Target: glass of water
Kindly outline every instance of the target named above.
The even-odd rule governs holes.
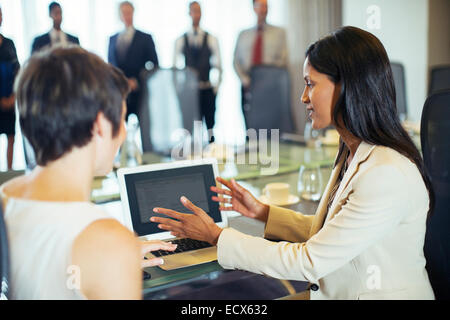
[[[299,173],[298,186],[298,192],[301,198],[305,200],[312,201],[319,201],[322,195],[323,184],[323,180],[320,165],[305,164],[301,166]]]

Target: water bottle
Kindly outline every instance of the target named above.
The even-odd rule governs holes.
[[[320,131],[318,130],[313,129],[312,124],[312,123],[308,121],[305,125],[304,136],[304,138],[307,144],[307,147],[312,148],[316,148],[321,146],[321,143],[319,139],[320,133]]]

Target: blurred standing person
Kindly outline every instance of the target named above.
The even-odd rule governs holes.
[[[202,16],[201,5],[196,1],[189,3],[189,14],[192,20],[192,28],[183,35],[177,39],[175,47],[174,62],[174,66],[178,66],[178,61],[184,58],[184,63],[185,67],[189,67],[197,71],[199,79],[199,92],[200,112],[201,118],[205,120],[208,131],[212,130],[215,124],[216,102],[217,93],[222,79],[222,69],[219,45],[217,38],[200,28],[200,24]],[[217,84],[213,86],[210,80],[210,72],[212,68],[216,68],[219,72]],[[214,137],[212,134],[209,142],[214,142]]]
[[[257,24],[255,27],[242,31],[239,36],[237,42],[234,55],[234,67],[236,72],[242,83],[242,106],[245,119],[246,106],[248,103],[248,96],[251,84],[250,72],[252,67],[260,65],[270,65],[280,67],[287,67],[288,63],[288,58],[287,37],[284,29],[271,25],[266,22],[268,13],[268,5],[267,0],[253,0],[253,8],[257,18]]]
[[[33,43],[32,48],[32,54],[44,48],[50,47],[58,45],[66,46],[70,44],[80,45],[79,39],[72,35],[66,33],[62,31],[61,27],[63,19],[62,8],[60,4],[56,2],[52,2],[49,6],[49,15],[53,22],[53,27],[51,31],[43,35],[36,37]]]
[[[19,64],[15,46],[12,40],[5,37],[0,33],[0,134],[6,134],[8,138],[7,157],[7,162],[8,170],[12,169],[13,159],[13,153],[15,137],[15,125],[16,121],[15,112],[15,96],[13,92],[13,88],[14,80],[19,70],[20,65]],[[0,27],[2,24],[2,10],[0,7]]]
[[[154,42],[151,35],[135,29],[133,23],[134,11],[134,7],[132,3],[128,1],[124,1],[119,6],[120,19],[124,23],[125,29],[121,32],[116,34],[110,38],[108,54],[108,62],[122,70],[128,79],[131,91],[127,101],[127,117],[133,113],[139,117],[139,102],[141,91],[140,74],[145,69],[148,62],[152,62],[154,69],[158,67],[159,63]]]

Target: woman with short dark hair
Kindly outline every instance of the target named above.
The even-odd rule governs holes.
[[[226,269],[241,269],[277,278],[311,282],[310,290],[301,297],[315,299],[435,299],[425,267],[426,262],[423,251],[427,216],[433,205],[433,192],[419,152],[401,125],[397,113],[393,78],[388,56],[382,44],[374,35],[355,27],[344,27],[308,48],[304,68],[305,89],[301,100],[307,107],[314,129],[322,129],[334,124],[341,137],[341,144],[334,169],[315,216],[308,216],[289,210],[262,204],[236,182],[217,179],[230,190],[211,188],[221,196],[213,199],[222,203],[221,210],[235,211],[266,223],[265,237],[282,242],[272,242],[259,238],[247,236],[232,229],[221,229],[200,209],[183,197],[181,202],[195,215],[184,215],[167,209],[155,208],[156,212],[165,214],[178,221],[161,218],[151,218],[162,229],[171,231],[175,235],[207,241],[218,246],[219,263]]]
[[[28,175],[20,177],[5,184],[0,190],[5,206],[5,218],[8,229],[11,255],[11,277],[12,299],[40,299],[141,299],[142,281],[141,259],[147,250],[174,250],[175,246],[160,242],[140,243],[130,231],[89,202],[94,176],[103,176],[111,171],[114,158],[126,135],[125,122],[126,107],[125,100],[129,90],[127,80],[121,72],[98,57],[78,47],[65,49],[61,48],[36,53],[29,60],[19,74],[16,86],[20,123],[24,134],[34,149],[38,166]],[[163,263],[160,259],[145,262],[142,266],[157,265]]]

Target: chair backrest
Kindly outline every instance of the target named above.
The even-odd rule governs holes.
[[[434,67],[431,71],[430,82],[429,95],[431,95],[441,90],[450,89],[450,65],[445,65],[447,66],[440,66]]]
[[[408,114],[407,101],[406,90],[405,71],[404,67],[401,63],[391,62],[391,66],[395,85],[396,93],[396,101],[398,113],[401,119],[404,120],[407,118]]]
[[[249,104],[249,108],[245,110],[245,115],[248,128],[257,130],[262,129],[280,129],[280,134],[294,132],[294,125],[291,105],[290,84],[290,76],[288,70],[284,68],[280,68],[272,66],[258,66],[251,69],[251,98]]]
[[[4,172],[0,172],[0,185],[1,185],[14,178],[24,175],[27,172],[23,171],[15,171],[9,170],[11,171]]]
[[[435,94],[428,98],[423,109],[421,128],[421,139],[423,155],[426,169],[431,179],[435,195],[435,207],[427,223],[427,229],[424,250],[427,261],[427,270],[437,299],[450,299],[450,90],[446,90]]]
[[[167,154],[174,146],[179,144],[185,138],[182,133],[193,135],[194,125],[194,121],[201,121],[199,107],[198,77],[196,72],[188,68],[183,70],[177,69],[159,69],[143,74],[143,89],[139,117],[141,132],[142,143],[144,152],[157,152]]]
[[[10,267],[9,258],[9,248],[7,232],[6,225],[4,218],[3,209],[3,204],[0,199],[0,300],[7,300],[9,291],[9,265]]]

